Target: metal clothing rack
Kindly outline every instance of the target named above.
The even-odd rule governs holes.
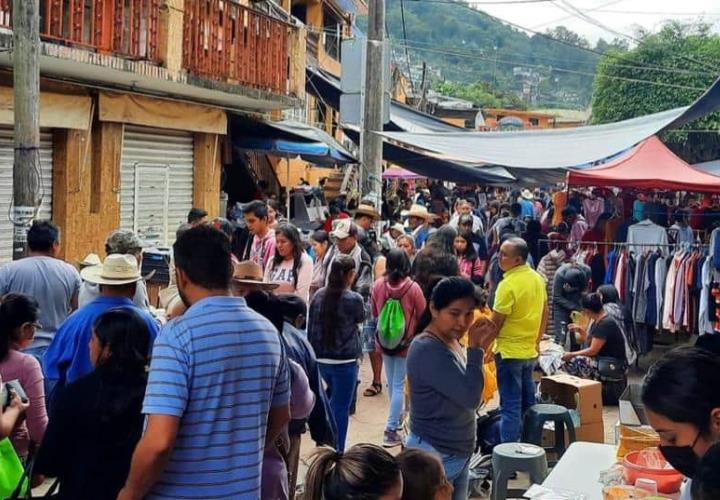
[[[539,239],[538,242],[543,242],[557,244],[573,245],[578,247],[585,246],[612,246],[625,247],[630,245],[634,247],[661,248],[669,248],[680,247],[684,244],[672,243],[655,243],[649,244],[620,242],[585,242],[569,241],[545,239]],[[688,249],[708,248],[710,244],[695,243],[688,245]]]

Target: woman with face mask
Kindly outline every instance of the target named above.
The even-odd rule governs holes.
[[[650,425],[657,431],[660,437],[660,450],[666,459],[673,467],[691,480],[696,474],[700,460],[716,442],[720,442],[720,392],[716,384],[720,377],[720,353],[697,347],[683,347],[670,352],[650,368],[643,385],[642,398]],[[690,484],[685,484],[681,500],[690,500]]]

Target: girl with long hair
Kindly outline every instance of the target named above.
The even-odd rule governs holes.
[[[403,496],[404,481],[397,460],[385,450],[372,444],[357,444],[342,454],[326,447],[317,450],[307,473],[305,483],[305,499],[310,500],[401,500]]]
[[[304,245],[299,230],[292,224],[282,224],[275,229],[276,244],[274,257],[269,261],[265,270],[265,282],[280,284],[274,291],[275,293],[290,294],[295,294],[306,302],[309,300],[311,283],[313,274],[313,262],[304,250]]]
[[[26,459],[31,448],[40,444],[48,423],[48,418],[45,405],[44,379],[40,364],[34,356],[20,352],[32,344],[35,331],[40,327],[38,322],[39,312],[39,304],[34,298],[21,294],[9,294],[0,299],[0,379],[6,382],[17,379],[28,397],[28,406],[24,418],[12,426],[11,441],[20,459]]]
[[[329,236],[327,232],[321,229],[322,230],[316,230],[312,235],[310,241],[314,254],[314,258],[313,271],[310,288],[310,300],[317,291],[325,285],[325,275],[324,260],[330,245]]]
[[[401,249],[393,249],[388,254],[385,276],[380,278],[374,284],[371,296],[372,316],[379,319],[386,304],[392,300],[398,301],[403,311],[404,330],[400,344],[392,349],[384,348],[381,342],[376,342],[376,351],[382,352],[383,363],[387,379],[388,393],[390,400],[390,407],[382,446],[389,447],[402,445],[400,430],[402,421],[404,397],[403,388],[406,372],[406,360],[408,348],[417,330],[417,326],[426,309],[426,301],[421,288],[410,276],[410,263],[406,254]],[[378,335],[383,335],[383,321],[378,322]]]
[[[106,311],[95,321],[89,348],[94,371],[65,387],[54,401],[51,418],[35,463],[35,471],[46,476],[55,477],[60,481],[60,498],[65,499],[90,498],[97,500],[116,499],[127,478],[133,451],[142,434],[144,418],[142,411],[151,346],[151,336],[147,323],[138,313],[129,308],[120,307]],[[72,450],[72,460],[68,460],[68,450]]]
[[[329,387],[330,404],[338,431],[337,448],[340,453],[344,450],[349,418],[349,413],[357,380],[358,368],[357,360],[363,355],[358,325],[365,320],[364,302],[361,295],[350,290],[355,278],[355,262],[352,257],[345,255],[338,255],[331,264],[327,287],[319,289],[311,301],[308,322],[308,339],[315,351],[321,375]]]
[[[485,264],[478,256],[472,241],[467,234],[458,234],[455,238],[454,243],[454,247],[461,276],[471,280],[474,283],[479,285],[483,283],[485,271]]]

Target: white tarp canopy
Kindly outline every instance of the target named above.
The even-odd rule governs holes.
[[[519,180],[526,176],[535,174],[530,170],[563,169],[599,161],[614,155],[667,128],[676,128],[715,111],[720,108],[720,83],[719,79],[703,96],[690,106],[678,108],[614,123],[568,129],[550,129],[513,132],[427,132],[421,133],[399,132],[381,132],[382,136],[391,143],[431,155],[443,160],[477,164],[487,164],[507,167]]]

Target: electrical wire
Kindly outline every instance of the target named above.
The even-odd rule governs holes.
[[[532,29],[537,29],[549,25],[555,25],[566,20],[573,18],[575,16],[569,15],[558,18],[533,26],[532,25]],[[625,1],[626,0],[612,0],[596,7],[589,8],[587,12],[593,12],[598,11],[604,7],[608,7]]]
[[[402,24],[403,42],[407,44],[407,36],[404,4],[404,0],[400,0],[401,20]],[[411,89],[414,91],[414,87],[415,88],[411,73],[410,60],[409,52],[407,46],[405,48],[405,54],[407,70],[407,75],[410,82]]]
[[[474,8],[462,1],[451,1],[450,3],[484,15],[499,22],[503,23],[522,31],[528,32],[554,42],[581,50],[587,52],[596,54],[600,56],[605,56],[614,59],[619,59],[625,62],[636,64],[638,69],[642,69],[643,64],[632,60],[628,61],[621,55],[610,53],[604,53],[593,49],[589,47],[585,47],[563,40],[555,38],[550,35],[538,31],[518,24],[503,18],[498,17]],[[414,0],[412,1],[422,3],[427,2],[432,2],[432,0]],[[645,65],[647,67],[668,68],[664,66],[659,66]],[[710,68],[713,74],[717,74],[717,70]]]
[[[638,44],[642,43],[641,39],[613,29],[594,18],[588,15],[581,10],[574,6],[566,0],[558,0],[552,4],[570,14],[575,13],[576,17],[617,36],[625,38]],[[718,69],[705,62],[686,55],[679,54],[673,56],[694,64],[701,66],[713,71],[717,72]]]
[[[603,75],[603,78],[639,83],[686,90],[705,91],[707,88],[694,87],[683,85],[633,78],[607,75]],[[415,50],[438,53],[438,54],[449,55],[490,62],[494,62],[496,58],[483,57],[470,53],[445,50],[441,50],[424,47],[410,46]],[[497,63],[512,65],[521,65],[527,67],[545,69],[565,73],[582,75],[596,77],[596,73],[592,73],[555,67],[549,68],[543,65],[527,64],[519,64],[515,61],[510,61],[497,59]]]

